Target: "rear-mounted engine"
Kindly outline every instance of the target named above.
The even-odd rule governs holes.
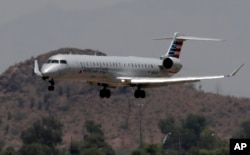
[[[182,67],[182,65],[179,59],[172,57],[168,57],[164,59],[163,60],[162,65],[164,69],[168,70],[169,72],[176,73],[180,71]]]

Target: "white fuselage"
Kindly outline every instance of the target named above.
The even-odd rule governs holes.
[[[41,72],[44,76],[48,76],[56,80],[71,79],[80,80],[84,80],[91,83],[96,84],[106,84],[110,86],[127,86],[126,82],[122,82],[116,77],[168,77],[173,75],[174,73],[167,70],[161,67],[162,65],[162,60],[160,59],[149,58],[135,57],[129,57],[107,56],[97,56],[83,55],[59,54],[53,56],[49,58],[47,63],[43,64]]]
[[[37,59],[34,62],[34,73],[49,82],[48,90],[53,92],[55,88],[55,84],[54,80],[84,80],[91,84],[104,87],[100,90],[99,95],[102,98],[109,98],[111,95],[111,91],[107,88],[112,87],[137,87],[134,93],[135,98],[145,98],[146,95],[143,89],[146,88],[164,86],[171,84],[196,82],[201,80],[218,79],[233,76],[242,68],[243,64],[230,74],[225,75],[205,76],[177,77],[170,77],[172,76],[180,71],[182,67],[182,64],[179,58],[184,41],[189,40],[212,41],[221,41],[221,39],[205,38],[189,36],[186,36],[180,33],[176,32],[173,37],[161,38],[157,40],[173,39],[166,54],[160,57],[160,59],[153,58],[133,57],[104,56],[84,55],[58,54],[50,57],[47,62],[43,64],[43,65],[40,71]]]

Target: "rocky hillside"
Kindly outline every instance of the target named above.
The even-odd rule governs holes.
[[[134,99],[133,94],[134,88],[118,89],[111,90],[113,96],[109,99],[99,99],[99,93],[100,87],[93,87],[89,86],[83,81],[56,81],[56,89],[53,93],[46,90],[48,84],[33,74],[33,65],[34,57],[10,67],[0,76],[0,143],[4,143],[5,147],[9,146],[20,147],[21,143],[19,138],[20,132],[30,126],[35,120],[45,116],[52,115],[58,118],[64,125],[64,135],[63,142],[61,146],[64,147],[72,140],[76,141],[81,140],[84,134],[83,125],[86,120],[93,120],[101,124],[106,137],[108,141],[116,150],[123,149],[133,149],[139,145],[139,109],[141,104],[142,116],[142,123],[143,141],[150,142],[161,143],[163,136],[157,126],[160,119],[165,118],[170,115],[178,119],[184,118],[188,113],[198,113],[207,116],[209,124],[218,133],[220,137],[227,139],[238,129],[240,122],[250,119],[250,99],[238,98],[227,96],[222,96],[210,93],[204,93],[193,88],[192,85],[174,85],[162,88],[146,89],[147,98],[143,99]],[[82,50],[71,48],[65,48],[49,52],[36,58],[41,64],[50,56],[56,53],[89,54],[106,55],[98,51],[88,50]]]

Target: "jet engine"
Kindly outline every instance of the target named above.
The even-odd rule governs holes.
[[[172,57],[166,57],[168,58],[164,58],[162,62],[162,64],[163,68],[167,70],[172,73],[176,73],[180,71],[182,67],[181,61],[179,59]]]

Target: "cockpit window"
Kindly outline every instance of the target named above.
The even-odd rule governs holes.
[[[65,60],[59,60],[61,61],[53,59],[49,59],[49,61],[48,59],[46,63],[51,64],[49,63],[60,64],[58,63],[63,64],[67,64],[67,61]]]
[[[67,61],[65,60],[60,60],[60,64],[67,64]]]
[[[51,63],[59,63],[59,60],[51,60]]]

